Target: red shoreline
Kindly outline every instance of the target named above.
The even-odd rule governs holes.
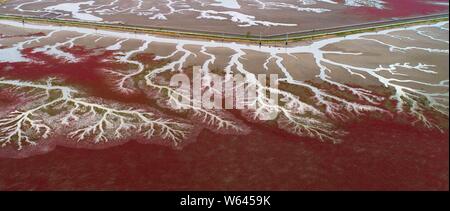
[[[350,8],[348,12],[353,12],[362,16],[360,17],[366,18],[372,21],[376,20],[380,20],[380,18],[403,18],[416,16],[421,15],[428,15],[438,13],[448,13],[448,6],[438,5],[434,5],[422,0],[383,0],[388,3],[386,5],[387,8],[381,10],[376,8],[364,7],[360,7]],[[436,0],[433,2],[441,2],[448,3],[448,0]]]
[[[285,140],[284,135],[267,130],[259,129],[246,136],[220,135],[204,130],[200,135],[197,141],[180,150],[149,144],[142,144],[132,141],[120,146],[99,150],[73,149],[57,146],[55,150],[46,154],[22,159],[0,159],[0,190],[90,190],[94,189],[109,190],[266,190],[443,190],[449,190],[449,134],[447,129],[445,134],[436,131],[422,130],[412,126],[380,120],[365,120],[364,124],[354,123],[346,126],[352,135],[345,138],[343,143],[339,144],[324,143],[300,137],[295,140]]]

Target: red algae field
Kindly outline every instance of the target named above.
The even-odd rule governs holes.
[[[449,71],[449,48],[448,21],[434,22],[292,44],[282,47],[164,37],[142,34],[52,25],[43,25],[0,20],[0,146],[0,190],[448,190],[449,184]],[[202,81],[198,90],[210,102],[212,96],[221,96],[228,90],[226,82],[240,75],[243,79],[230,89],[252,90],[257,94],[240,99],[238,94],[231,96],[232,103],[245,105],[243,109],[222,109],[200,105],[195,97],[195,81]],[[178,88],[171,83],[176,75],[192,82],[193,91]],[[345,3],[370,2],[371,7],[396,6],[392,1],[345,1]],[[225,95],[213,104],[223,105],[230,96]],[[356,6],[353,10],[372,13],[372,9]],[[322,6],[335,1],[316,1]],[[284,4],[268,4],[264,7],[278,7]],[[70,13],[78,17],[85,17],[78,11]],[[433,1],[438,11],[442,2]],[[274,80],[258,80],[261,75]],[[425,12],[436,12],[433,5]]]

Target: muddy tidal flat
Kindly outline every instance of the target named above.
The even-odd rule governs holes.
[[[449,59],[449,22],[443,21],[297,43],[280,47],[162,37],[153,35],[50,25],[41,25],[0,19],[0,190],[212,190],[448,190],[449,154]],[[242,109],[214,109],[197,106],[191,97],[170,85],[171,78],[178,74],[192,75],[196,68],[201,72],[199,80],[206,81],[201,88],[202,93],[223,93],[216,83],[209,83],[213,75],[223,77],[241,75],[259,93],[244,102],[258,107]],[[255,79],[257,74],[277,76],[275,89]],[[10,1],[1,10],[17,7],[27,12],[28,5]],[[120,10],[125,1],[112,1],[103,10]],[[276,119],[264,121],[257,118],[268,112],[277,113]],[[215,6],[236,9],[239,5],[217,1]],[[340,7],[344,4],[328,4],[334,1],[317,1],[317,6]],[[39,8],[58,7],[55,3],[34,2]],[[105,19],[109,17],[88,12],[83,3],[84,12]],[[371,0],[373,7],[384,6]],[[278,95],[277,101],[268,98],[272,95]],[[92,7],[99,3],[85,3]]]
[[[0,14],[5,14],[84,21],[114,23],[188,30],[235,34],[268,35],[284,34],[284,33],[351,25],[377,21],[444,13],[448,13],[448,0],[344,0],[340,1],[332,0],[286,0],[282,1],[260,0],[133,0],[66,1],[58,0],[52,1],[34,0],[9,0],[0,5]]]

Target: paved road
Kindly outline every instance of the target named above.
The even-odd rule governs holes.
[[[313,30],[308,30],[289,33],[287,34],[291,37],[302,36],[309,36],[317,34],[323,34],[339,32],[343,31],[347,31],[358,30],[366,28],[382,27],[388,25],[392,25],[405,23],[409,22],[422,21],[437,19],[444,18],[448,18],[448,13],[443,13],[441,14],[437,14],[420,16],[404,18],[394,18],[386,20],[377,21],[358,24],[340,26]],[[282,34],[268,36],[265,38],[276,38],[285,37],[286,33]]]
[[[448,19],[448,13],[443,14],[438,14],[397,19],[393,19],[367,23],[343,26],[313,30],[295,32],[287,34],[283,34],[267,36],[250,36],[239,34],[232,34],[201,31],[190,31],[184,30],[132,25],[90,22],[86,22],[74,20],[34,17],[30,16],[6,15],[0,15],[0,19],[8,19],[26,22],[41,22],[67,25],[71,25],[83,27],[104,29],[121,30],[143,33],[150,33],[163,35],[193,37],[198,38],[218,40],[253,42],[272,43],[289,41],[290,42],[305,39],[311,39],[328,35],[338,35],[344,33],[357,33],[366,30],[374,30],[386,27],[392,27],[405,24],[410,24],[433,20]]]

